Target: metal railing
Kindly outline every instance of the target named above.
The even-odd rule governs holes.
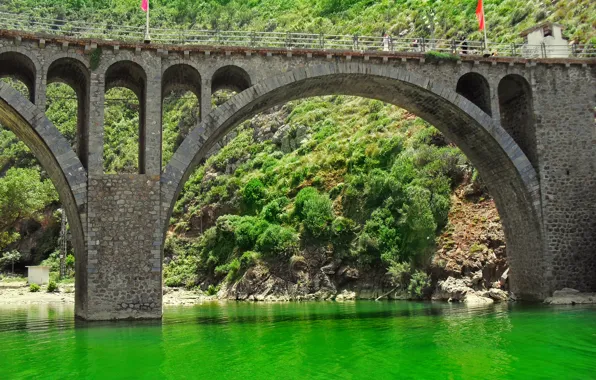
[[[494,55],[510,57],[539,58],[596,58],[596,46],[592,44],[552,45],[530,45],[519,43],[489,43],[486,47],[483,41],[456,40],[452,39],[397,38],[386,39],[382,37],[351,35],[339,35],[286,32],[232,31],[190,29],[169,29],[155,28],[151,30],[151,43],[186,45],[245,47],[258,49],[263,48],[335,50],[348,50],[362,52],[387,52],[391,53],[406,52],[419,53],[434,52],[464,55]],[[108,22],[91,25],[86,22],[44,19],[31,15],[0,12],[0,30],[22,31],[44,35],[63,36],[78,39],[97,39],[127,42],[142,42],[145,37],[144,27],[118,25]]]

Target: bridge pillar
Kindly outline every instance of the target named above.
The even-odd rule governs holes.
[[[134,319],[162,318],[162,235],[160,227],[160,175],[134,175],[104,175],[90,177],[88,185],[88,203],[87,226],[88,242],[87,283],[85,304],[77,308],[77,316],[89,320]]]

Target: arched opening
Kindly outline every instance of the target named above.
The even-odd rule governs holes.
[[[371,65],[370,72],[362,74],[358,65],[338,65],[331,64],[320,67],[297,69],[254,85],[254,91],[246,92],[244,96],[231,99],[232,106],[218,109],[200,127],[193,130],[172,159],[176,166],[167,166],[163,173],[162,192],[164,198],[170,200],[170,210],[164,210],[163,215],[169,220],[175,199],[192,171],[218,141],[241,122],[269,108],[295,99],[334,94],[351,95],[375,99],[401,107],[422,118],[439,129],[447,139],[458,146],[478,170],[495,200],[503,225],[507,242],[507,254],[511,267],[511,282],[513,291],[525,298],[540,298],[546,294],[548,285],[544,283],[542,270],[535,265],[542,262],[541,229],[537,210],[534,205],[539,203],[538,186],[536,174],[530,163],[504,130],[495,125],[485,112],[464,106],[471,103],[463,97],[445,96],[449,91],[436,83],[420,86],[428,82],[409,73],[405,76],[406,80],[399,80],[399,71],[388,78],[383,68]]]
[[[26,195],[22,200],[31,206],[18,205],[21,211],[27,208],[43,219],[40,223],[45,224],[47,218],[53,217],[50,207],[49,215],[45,212],[49,206],[59,198],[60,202],[68,217],[74,250],[76,255],[76,283],[77,315],[84,315],[86,293],[86,282],[84,276],[87,270],[87,266],[84,234],[79,212],[84,212],[86,199],[86,173],[76,155],[62,135],[44,115],[44,111],[34,106],[28,105],[24,99],[18,96],[17,92],[5,84],[0,82],[0,123],[11,131],[26,146],[38,161],[14,164],[9,176],[3,176],[3,180],[7,180],[22,193]],[[32,224],[31,223],[18,227],[27,234]],[[48,178],[56,189],[48,188]],[[45,130],[42,135],[34,132],[41,129]],[[40,215],[41,209],[46,210]],[[18,181],[24,181],[20,186]],[[4,222],[8,218],[2,218]]]
[[[77,60],[70,58],[62,58],[53,62],[48,69],[47,78],[48,87],[46,91],[48,99],[47,106],[49,115],[56,116],[52,121],[72,144],[84,167],[87,168],[89,136],[88,130],[90,105],[89,82],[89,73],[84,64]],[[53,100],[69,100],[68,114],[57,112],[51,112],[52,108],[62,104]]]
[[[23,54],[15,52],[0,53],[0,78],[5,78],[7,77],[15,79],[23,83],[27,87],[29,96],[28,99],[33,103],[35,103],[36,91],[36,70],[35,65],[32,60]]]
[[[118,173],[134,173],[145,174],[145,169],[146,107],[146,74],[139,64],[129,61],[121,61],[110,66],[106,72],[105,78],[104,137],[104,172],[109,174]]]
[[[201,77],[198,71],[194,67],[184,64],[178,64],[170,67],[163,73],[162,80],[162,167],[166,164],[192,128],[197,124],[200,116],[201,82]]]
[[[491,108],[490,86],[487,80],[481,75],[477,73],[470,72],[461,76],[457,83],[456,92],[469,100],[489,115],[492,115]]]
[[[498,88],[499,105],[500,109],[501,123],[503,127],[512,137],[526,155],[537,171],[539,163],[537,148],[531,87],[525,78],[519,75],[511,74],[504,77],[500,82]]]
[[[347,266],[354,273],[365,269],[382,279],[392,263],[406,267],[412,261],[411,271],[430,268],[429,257],[435,252],[434,243],[438,233],[444,230],[449,210],[449,200],[454,188],[475,187],[473,169],[463,154],[430,125],[399,108],[376,100],[347,96],[322,96],[292,101],[255,116],[229,132],[220,151],[205,156],[206,161],[191,175],[175,208],[166,242],[164,281],[169,286],[199,286],[205,290],[220,285],[224,292],[230,291],[248,273],[257,273],[267,266],[267,275],[279,278],[280,289],[298,280],[316,289],[322,267],[334,262],[345,269],[340,276],[325,276],[325,289],[347,289],[363,282],[344,274]],[[486,283],[492,285],[506,269],[504,240],[462,242],[459,237],[469,221],[460,218],[441,244],[450,248],[435,259],[439,263],[446,258],[440,269],[457,267],[448,260],[459,249],[478,257],[496,254],[494,272],[486,274]],[[490,219],[479,222],[475,229],[487,229],[490,222],[497,224],[495,236],[502,233],[493,201],[484,199],[459,206],[472,218],[470,210],[489,210]],[[282,236],[298,236],[299,246],[279,253],[262,243],[267,237],[267,229],[276,230]],[[185,272],[189,251],[198,252],[198,273]],[[309,212],[295,212],[303,197],[308,197]],[[256,288],[247,285],[239,297],[246,300]],[[377,283],[377,296],[391,290]],[[283,242],[277,242],[273,245],[283,250]],[[476,252],[483,245],[487,245],[486,252]],[[463,265],[460,272],[471,271]],[[212,256],[205,253],[212,249]]]
[[[219,68],[213,75],[211,83],[212,104],[212,108],[215,108],[224,103],[237,93],[241,92],[252,86],[252,82],[250,76],[245,70],[237,66],[230,65]]]
[[[0,176],[4,174],[11,166],[29,166],[35,159],[28,148],[17,137],[13,132],[0,124]],[[29,99],[30,94],[28,88],[25,83],[12,77],[6,77],[1,79],[0,78],[0,83],[5,83],[20,93],[25,99]]]

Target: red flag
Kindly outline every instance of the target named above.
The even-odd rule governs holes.
[[[483,0],[479,0],[478,3],[476,10],[476,16],[478,20],[479,26],[479,30],[484,30],[485,26],[485,21],[483,5]]]
[[[141,7],[142,10],[146,12],[148,11],[149,5],[149,0],[142,0]]]

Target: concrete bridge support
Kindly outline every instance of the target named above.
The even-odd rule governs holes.
[[[25,99],[7,85],[0,82],[0,123],[15,132],[32,150],[55,184],[70,220],[76,254],[76,315],[86,319],[160,318],[162,310],[162,262],[164,238],[175,201],[188,177],[217,142],[244,120],[275,105],[310,96],[340,94],[370,97],[400,106],[432,123],[460,148],[480,172],[495,199],[505,229],[511,273],[511,288],[522,299],[542,299],[558,288],[571,287],[584,291],[596,291],[596,134],[593,111],[596,104],[596,62],[587,60],[528,60],[502,58],[462,57],[462,62],[425,63],[423,55],[359,55],[351,51],[320,55],[315,51],[296,52],[270,51],[260,54],[212,48],[208,55],[198,48],[102,43],[103,54],[97,67],[91,67],[89,42],[64,39],[39,41],[33,35],[20,39],[18,45],[0,33],[0,77],[11,76],[22,80],[29,89],[30,99]],[[140,106],[138,174],[105,174],[103,161],[104,93],[114,87],[127,87],[137,95]],[[200,102],[201,121],[189,134],[169,162],[161,168],[161,119],[163,96],[175,88],[194,92]],[[57,80],[73,86],[79,98],[79,135],[72,147],[44,116],[46,84]],[[235,98],[211,111],[211,95],[222,88],[238,92]]]

